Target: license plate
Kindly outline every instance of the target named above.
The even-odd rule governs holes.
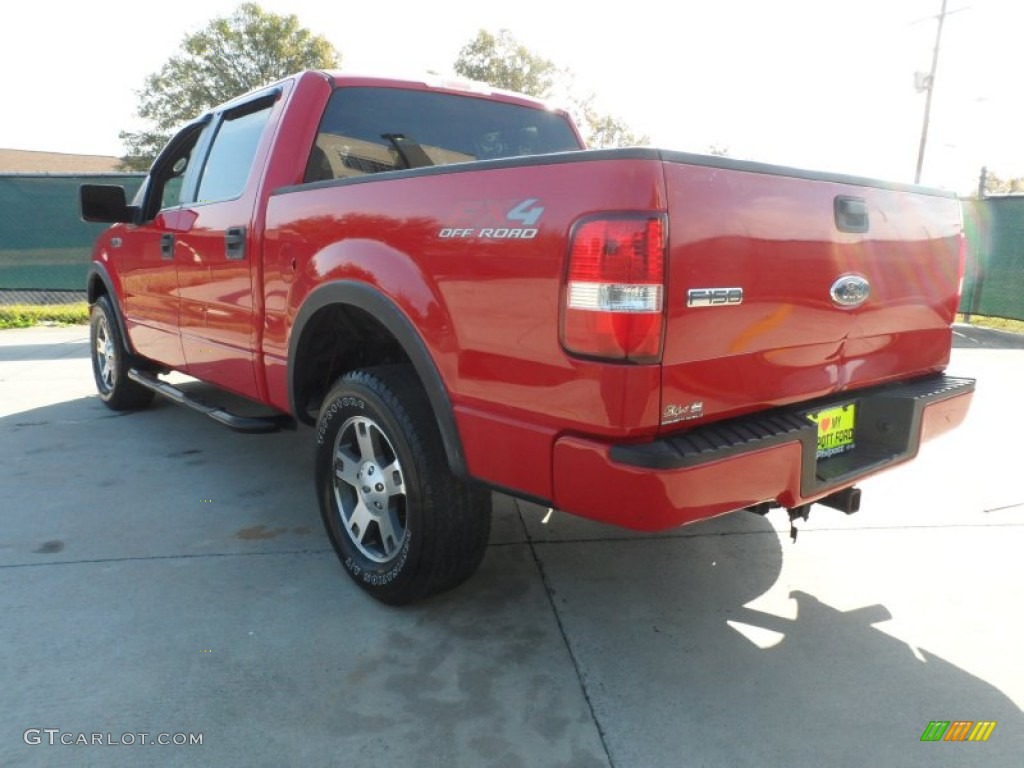
[[[824,459],[847,452],[855,447],[856,403],[848,403],[808,414],[808,418],[818,426],[817,459]]]

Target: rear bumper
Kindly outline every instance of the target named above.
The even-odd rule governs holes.
[[[974,380],[935,375],[906,382],[871,388],[703,426],[644,444],[615,445],[576,437],[559,438],[554,449],[554,503],[558,508],[586,517],[637,530],[659,530],[685,524],[770,500],[789,508],[811,502],[873,474],[914,458],[922,442],[958,426],[966,415],[974,389]],[[817,427],[806,418],[806,412],[856,401],[857,405],[856,449],[822,462],[817,462]]]

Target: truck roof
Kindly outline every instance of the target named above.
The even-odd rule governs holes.
[[[288,81],[306,78],[327,78],[335,87],[350,86],[396,88],[425,91],[434,91],[500,101],[536,109],[541,109],[567,115],[566,111],[537,98],[496,88],[482,82],[464,79],[429,76],[408,79],[376,76],[335,70],[306,70],[256,88],[208,110],[204,114],[215,113],[247,100],[251,95]]]
[[[383,77],[336,70],[325,70],[318,73],[329,77],[338,86],[363,86],[405,88],[419,90],[434,90],[458,94],[490,98],[540,109],[554,109],[548,102],[523,94],[496,88],[484,82],[454,77],[427,75],[420,77],[401,78]]]

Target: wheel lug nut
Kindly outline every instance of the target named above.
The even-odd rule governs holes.
[[[384,490],[384,486],[382,483],[378,483],[375,487],[375,488],[377,492],[381,492]]]
[[[380,510],[383,508],[381,502],[375,502],[374,504],[377,509]]]
[[[371,492],[371,488],[368,486],[363,486],[362,489],[363,493],[367,494]]]

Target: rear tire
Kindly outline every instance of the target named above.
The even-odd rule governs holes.
[[[127,373],[136,361],[127,352],[110,299],[104,294],[92,305],[90,319],[90,342],[92,366],[99,397],[110,409],[117,411],[134,410],[143,408],[152,402],[155,392],[129,379]]]
[[[475,572],[486,550],[491,520],[490,492],[460,480],[452,474],[431,405],[413,370],[407,366],[381,366],[349,373],[340,379],[324,400],[318,417],[316,471],[317,492],[326,531],[346,572],[365,591],[381,602],[398,606],[457,586]]]

